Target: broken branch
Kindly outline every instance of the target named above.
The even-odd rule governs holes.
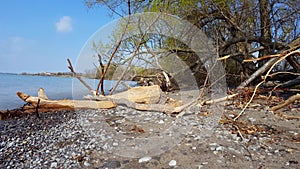
[[[79,75],[78,76],[74,69],[71,63],[70,59],[67,59],[69,66],[68,67],[73,74],[73,76],[77,78],[90,92],[91,93],[94,95],[95,95],[95,91],[83,80],[82,79]]]
[[[298,94],[291,96],[291,97],[282,103],[278,105],[273,107],[269,110],[274,111],[275,111],[284,107],[292,103],[297,100],[300,100],[300,94]]]

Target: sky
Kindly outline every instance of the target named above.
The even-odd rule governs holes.
[[[70,58],[73,64],[76,64],[76,60],[81,50],[88,39],[99,29],[116,18],[109,17],[109,12],[107,8],[103,7],[95,7],[90,9],[84,4],[84,0],[7,0],[1,1],[0,20],[0,72],[9,73],[18,73],[27,72],[31,73],[46,72],[69,72],[67,58]]]

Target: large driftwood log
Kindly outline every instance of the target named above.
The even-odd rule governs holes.
[[[37,107],[38,105],[39,109],[41,109],[46,111],[48,109],[63,110],[80,109],[84,108],[99,109],[107,109],[116,107],[116,105],[114,102],[110,101],[102,101],[82,100],[49,100],[43,99],[45,98],[31,96],[27,94],[20,92],[15,93],[24,101],[31,104],[32,106]],[[38,103],[39,101],[39,105]]]
[[[116,107],[117,105],[114,100],[123,100],[121,103],[128,106],[133,108],[138,107],[139,110],[149,110],[149,104],[154,104],[159,102],[162,91],[158,85],[152,86],[135,87],[128,90],[114,95],[106,96],[97,96],[103,99],[85,100],[49,100],[43,89],[41,87],[38,91],[38,97],[31,96],[27,94],[21,92],[17,92],[17,95],[24,101],[30,104],[32,106],[25,106],[25,111],[30,112],[34,112],[36,107],[38,107],[39,112],[44,112],[54,110],[69,110],[86,108],[97,109],[107,109]],[[168,112],[172,111],[162,105],[156,106],[155,111],[164,111],[165,108]],[[136,106],[131,106],[134,104]]]
[[[43,89],[39,89],[38,97],[34,97],[17,91],[17,95],[24,101],[33,105],[28,107],[27,112],[34,112],[37,107],[39,112],[43,112],[51,110],[67,110],[87,108],[96,109],[104,109],[113,108],[118,105],[122,105],[139,110],[152,111],[157,111],[167,113],[178,113],[182,111],[186,108],[192,105],[197,99],[189,103],[176,107],[171,104],[157,104],[160,100],[161,95],[162,91],[158,85],[150,86],[135,87],[123,92],[114,95],[106,96],[86,96],[85,98],[90,100],[49,100],[45,93]]]
[[[101,101],[112,101],[116,103],[117,105],[121,105],[139,110],[148,111],[157,111],[166,113],[170,114],[174,113],[178,113],[182,111],[186,108],[192,105],[197,99],[186,104],[179,106],[175,107],[174,105],[170,104],[157,104],[160,100],[161,95],[162,91],[158,85],[154,85],[152,86],[145,86],[135,87],[128,90],[124,92],[113,95],[107,96],[90,96],[92,95],[85,96],[85,99]]]
[[[93,96],[89,95],[84,97],[87,99],[102,101],[107,101],[109,100],[114,102],[118,105],[122,105],[128,107],[138,110],[147,111],[154,111],[163,112],[169,114],[178,113],[182,111],[196,102],[195,101],[199,100],[197,99],[181,106],[176,107],[170,104],[142,104],[134,102],[125,98],[112,98],[100,96]]]
[[[156,85],[152,85],[154,86],[140,86],[132,88],[124,92],[121,92],[113,95],[103,96],[95,96],[98,98],[104,98],[101,100],[108,100],[107,98],[112,99],[110,100],[119,99],[126,99],[130,101],[135,103],[150,104],[154,104],[159,102],[162,91],[161,92],[160,86]],[[97,99],[100,100],[102,99]]]

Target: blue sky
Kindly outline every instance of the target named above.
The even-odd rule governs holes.
[[[66,58],[70,58],[74,65],[81,49],[92,34],[100,28],[114,19],[109,16],[109,11],[104,7],[97,7],[89,10],[82,0],[7,0],[1,1],[0,20],[0,72],[20,73],[23,72],[66,72],[68,71]]]

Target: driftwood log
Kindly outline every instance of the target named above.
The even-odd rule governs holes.
[[[160,99],[162,92],[159,85],[154,85],[152,86],[140,86],[131,88],[126,91],[118,93],[113,95],[103,96],[94,96],[98,98],[104,98],[102,99],[95,99],[99,101],[104,100],[122,99],[126,99],[132,102],[142,104],[152,104],[157,103],[161,100]]]
[[[37,97],[31,96],[27,94],[21,92],[17,92],[17,94],[21,99],[29,104],[29,106],[25,106],[25,112],[35,112],[37,107],[39,112],[45,112],[55,110],[69,110],[89,108],[90,109],[107,109],[116,107],[118,105],[122,105],[133,108],[138,110],[142,110],[159,111],[169,113],[173,113],[182,111],[187,105],[176,107],[169,105],[157,104],[160,100],[161,95],[162,91],[158,85],[148,86],[135,87],[123,92],[114,95],[106,96],[86,96],[86,99],[90,100],[66,100],[68,99],[60,100],[49,100],[42,88],[39,89]]]
[[[165,102],[163,98],[162,92],[158,84],[153,86],[142,86],[131,88],[128,90],[114,95],[104,96],[94,96],[90,95],[83,97],[88,100],[49,100],[42,88],[39,89],[38,96],[36,97],[20,92],[17,92],[17,94],[21,99],[29,104],[29,106],[25,106],[25,112],[33,113],[34,112],[46,112],[60,110],[89,109],[107,109],[116,107],[117,105],[121,105],[138,110],[149,111],[154,111],[163,112],[169,114],[178,113],[198,102],[200,98],[199,97],[185,104],[173,104],[176,102]],[[216,100],[212,102],[219,102],[219,100]],[[212,104],[211,102],[206,104]]]
[[[46,96],[45,94],[44,97],[39,96],[37,97],[31,96],[27,94],[20,92],[15,93],[24,101],[30,104],[30,106],[25,106],[25,112],[36,112],[35,108],[39,106],[38,112],[43,112],[55,110],[70,110],[87,108],[96,109],[107,109],[116,107],[115,103],[111,101],[102,101],[82,100],[66,100],[68,99],[60,100],[52,100],[46,99],[45,95]],[[43,91],[42,93],[40,88],[39,94],[44,93]]]
[[[178,113],[182,111],[186,108],[190,106],[195,103],[198,99],[195,100],[183,105],[179,106],[175,106],[171,104],[160,104],[159,102],[161,98],[162,91],[158,85],[154,85],[152,86],[141,86],[132,88],[124,92],[119,93],[114,95],[106,96],[94,96],[90,95],[83,97],[86,99],[100,101],[112,101],[118,105],[122,105],[128,107],[138,110],[147,111],[157,111],[167,113],[167,114]]]
[[[150,104],[142,104],[130,101],[130,100],[123,98],[113,98],[94,96],[89,95],[84,98],[88,99],[102,101],[106,101],[110,100],[114,102],[118,105],[122,105],[128,107],[138,110],[147,111],[154,111],[163,112],[169,114],[178,113],[182,111],[196,102],[198,99],[186,104],[179,106],[176,107],[170,104],[154,104],[156,103]]]

